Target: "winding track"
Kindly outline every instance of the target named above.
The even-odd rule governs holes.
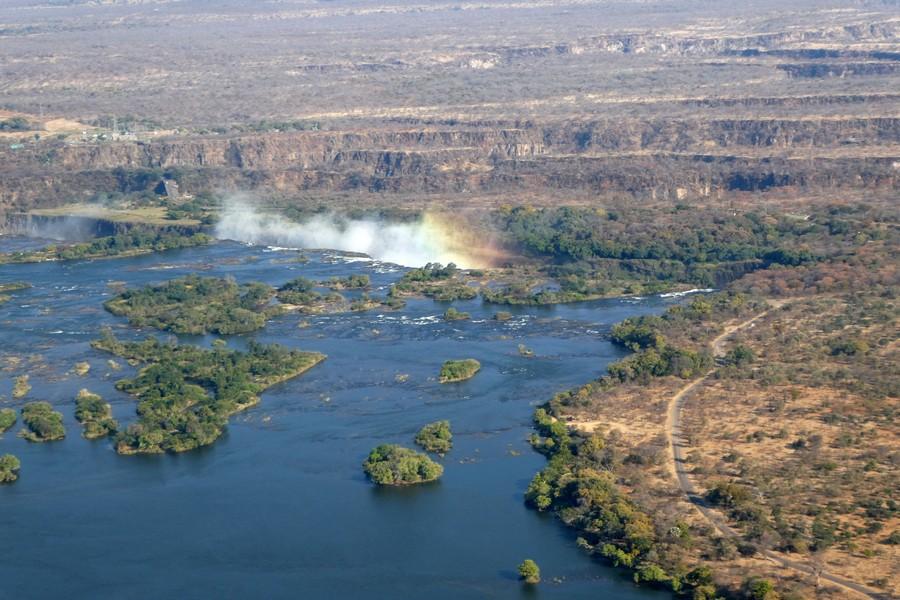
[[[731,538],[739,537],[740,533],[730,527],[722,515],[710,508],[703,497],[696,489],[689,478],[684,457],[687,446],[681,427],[681,412],[685,401],[690,394],[705,382],[715,372],[714,368],[686,385],[669,399],[665,429],[669,455],[669,469],[682,491],[701,514],[721,535]],[[718,359],[725,355],[724,345],[732,335],[751,326],[758,320],[785,304],[785,301],[769,301],[770,308],[745,321],[728,328],[710,343],[715,358]],[[891,597],[866,586],[824,571],[818,571],[819,579],[829,582],[860,596],[872,599],[887,599]],[[809,575],[816,576],[816,569],[803,562],[790,560],[779,554],[766,549],[759,549],[761,554],[776,564]]]

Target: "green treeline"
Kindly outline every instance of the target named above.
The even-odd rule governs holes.
[[[538,434],[531,440],[538,450],[548,455],[548,465],[534,477],[525,494],[526,503],[537,510],[555,512],[565,524],[579,530],[578,544],[589,552],[602,556],[617,566],[624,566],[633,570],[635,581],[669,588],[700,600],[717,598],[711,570],[703,564],[692,568],[681,562],[679,548],[690,543],[690,531],[686,524],[663,529],[645,512],[619,489],[614,471],[621,460],[616,451],[599,433],[587,437],[571,436],[566,425],[551,416],[543,407],[535,411],[535,424]]]
[[[268,306],[275,292],[270,286],[260,283],[237,284],[232,278],[216,278],[191,275],[186,277],[170,280],[160,285],[150,286],[135,290],[128,290],[103,304],[106,309],[117,316],[125,316],[131,324],[139,327],[148,326],[177,333],[196,334],[208,333],[231,334],[251,332],[263,328],[270,312]]]
[[[699,600],[719,598],[710,567],[704,565],[688,565],[682,560],[683,550],[692,544],[692,532],[687,524],[665,525],[646,512],[620,489],[620,470],[633,456],[625,456],[614,440],[597,433],[583,434],[571,431],[565,423],[557,418],[568,406],[588,406],[595,395],[626,382],[648,383],[652,378],[664,376],[695,377],[712,367],[712,357],[706,348],[706,342],[720,330],[723,321],[761,309],[759,304],[738,293],[725,292],[696,298],[687,304],[671,307],[663,315],[629,318],[613,327],[612,340],[634,351],[632,355],[608,366],[608,375],[578,388],[558,394],[546,405],[537,409],[534,415],[535,434],[531,438],[531,446],[548,457],[548,465],[534,477],[525,494],[526,503],[537,510],[555,512],[563,522],[579,531],[579,545],[592,553],[602,556],[617,566],[625,566],[633,571],[635,581],[664,587]]]
[[[804,220],[783,218],[774,219],[758,213],[708,215],[700,211],[679,211],[669,217],[657,215],[642,221],[638,215],[622,215],[600,209],[569,207],[536,210],[525,207],[518,207],[502,212],[500,225],[523,247],[534,254],[551,257],[560,262],[574,262],[599,259],[636,260],[669,260],[684,264],[703,263],[722,263],[760,259],[781,264],[798,264],[814,259],[810,251],[800,245],[812,239],[814,225]]]
[[[678,206],[665,210],[625,207],[615,210],[580,207],[568,207],[536,209],[520,206],[502,208],[494,217],[495,227],[504,233],[508,244],[525,253],[552,263],[541,270],[559,283],[559,288],[535,292],[527,287],[513,285],[485,291],[484,298],[491,302],[513,304],[541,304],[572,301],[613,294],[642,294],[663,292],[674,284],[720,287],[753,271],[782,266],[794,267],[817,262],[870,240],[883,239],[886,233],[866,208],[848,216],[835,207],[824,207],[807,216],[769,215],[762,212],[740,212]]]
[[[159,251],[192,247],[211,243],[214,239],[200,232],[190,236],[153,229],[135,228],[128,232],[112,236],[97,238],[89,242],[65,246],[51,245],[38,250],[0,254],[0,264],[74,260],[124,256],[131,256]]]
[[[258,394],[270,386],[303,373],[325,358],[323,354],[290,350],[280,345],[266,345],[250,342],[246,353],[219,347],[204,349],[193,346],[162,343],[155,338],[129,343],[120,342],[106,329],[102,338],[93,342],[92,346],[130,360],[148,363],[135,378],[117,382],[117,388],[138,397],[138,420],[116,436],[117,451],[124,454],[144,453],[179,452],[210,444],[221,435],[229,416],[259,402]]]

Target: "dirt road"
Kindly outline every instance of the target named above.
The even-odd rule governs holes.
[[[725,537],[735,538],[740,536],[739,532],[730,527],[722,514],[710,508],[703,497],[696,489],[690,479],[686,468],[685,455],[687,444],[682,432],[681,421],[681,413],[687,397],[705,382],[716,369],[713,369],[684,386],[669,399],[665,431],[668,443],[670,471],[682,491],[707,521]],[[760,553],[768,559],[783,567],[789,568],[813,576],[818,575],[819,579],[836,585],[846,590],[867,598],[880,599],[889,597],[863,585],[816,568],[806,563],[790,560],[780,554],[760,548]],[[732,335],[749,327],[772,311],[784,305],[786,301],[770,301],[770,308],[745,321],[729,327],[710,343],[714,356],[718,359],[725,355],[725,345]]]

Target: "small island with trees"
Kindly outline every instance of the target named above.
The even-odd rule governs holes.
[[[534,560],[530,559],[525,559],[518,567],[519,578],[525,583],[534,585],[540,582],[540,569]]]
[[[478,289],[467,284],[466,271],[460,269],[453,263],[444,266],[439,263],[428,263],[424,267],[408,271],[403,276],[391,289],[391,295],[396,296],[424,296],[443,302],[474,299],[478,294]]]
[[[465,381],[471,378],[481,369],[481,365],[479,361],[471,359],[453,360],[448,360],[442,365],[439,376],[440,383],[449,383]]]
[[[120,342],[106,329],[101,339],[92,342],[92,346],[133,362],[146,364],[134,378],[120,380],[115,387],[138,397],[138,420],[116,435],[116,450],[121,454],[183,452],[213,443],[222,433],[230,415],[259,403],[259,394],[267,388],[302,374],[326,358],[324,354],[292,350],[276,344],[266,345],[250,341],[246,352],[240,352],[216,345],[211,349],[162,342],[152,337],[140,342]]]
[[[66,437],[61,413],[54,411],[50,403],[44,401],[28,402],[22,409],[22,420],[26,427],[20,431],[20,436],[31,442],[46,442],[60,440]]]
[[[0,264],[35,263],[53,261],[83,260],[105,258],[122,258],[142,255],[160,251],[193,247],[210,244],[214,241],[212,237],[202,233],[186,235],[155,228],[136,228],[128,232],[106,237],[100,237],[88,242],[65,245],[53,244],[37,250],[6,253],[0,253]]]
[[[366,474],[373,483],[385,486],[400,486],[424,483],[436,480],[443,475],[443,467],[424,454],[395,444],[382,444],[372,450],[363,464],[363,468]]]
[[[28,289],[32,286],[26,282],[9,282],[5,283],[0,283],[0,305],[12,299],[11,293]]]
[[[5,454],[0,457],[0,484],[7,483],[12,483],[18,479],[18,473],[21,466],[19,459],[15,456],[10,454]]]
[[[415,443],[427,451],[435,453],[442,456],[448,452],[452,447],[452,434],[449,421],[443,420],[424,425],[415,438]]]
[[[102,397],[85,389],[81,389],[76,397],[76,406],[75,417],[84,427],[83,436],[87,439],[96,439],[115,434],[118,429],[118,423],[112,416],[111,405],[103,401]]]
[[[0,434],[10,429],[15,424],[17,417],[15,410],[10,408],[0,409]]]
[[[270,286],[260,283],[237,284],[232,278],[202,277],[195,275],[169,280],[161,285],[149,286],[136,290],[128,290],[105,303],[105,308],[114,315],[126,317],[132,325],[140,327],[147,326],[176,333],[193,334],[216,333],[225,335],[251,332],[262,328],[271,312],[266,310],[275,292]]]

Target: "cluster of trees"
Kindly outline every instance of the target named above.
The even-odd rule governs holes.
[[[21,465],[19,460],[16,456],[9,454],[0,455],[0,483],[10,483],[17,480]]]
[[[231,334],[251,332],[263,328],[269,313],[267,308],[275,292],[270,286],[260,283],[237,284],[232,278],[207,278],[191,275],[154,286],[149,286],[136,290],[128,290],[104,304],[105,308],[115,315],[124,316],[135,326],[149,326],[178,333],[199,334],[210,332],[221,334]]]
[[[517,207],[502,211],[498,217],[499,225],[520,246],[537,255],[548,256],[560,262],[588,261],[601,258],[625,260],[634,259],[671,260],[683,263],[721,263],[759,259],[777,262],[782,258],[789,257],[789,264],[813,258],[802,245],[806,236],[820,232],[813,225],[801,220],[784,218],[776,219],[757,213],[732,214],[727,212],[710,214],[699,211],[679,211],[674,214],[609,212],[602,209],[570,207],[535,209],[527,207]]]
[[[25,117],[13,117],[0,120],[0,131],[19,132],[28,131],[33,128],[31,123]]]
[[[218,199],[207,193],[200,193],[194,198],[187,200],[167,200],[163,202],[166,207],[166,219],[173,220],[196,220],[206,225],[210,225],[215,223],[217,219],[217,210],[220,205]]]
[[[535,412],[535,424],[541,435],[532,438],[536,448],[548,456],[548,465],[534,477],[525,494],[526,504],[540,511],[553,511],[568,525],[578,530],[580,546],[607,559],[615,565],[632,569],[635,581],[663,587],[703,600],[717,598],[717,592],[710,569],[703,564],[691,568],[678,559],[677,548],[689,538],[688,526],[662,531],[653,518],[625,495],[616,484],[614,452],[604,437],[597,433],[587,437],[572,436],[565,424],[551,416],[544,407]]]
[[[410,270],[396,283],[391,288],[390,295],[395,296],[406,294],[426,296],[442,302],[474,299],[478,294],[478,290],[456,277],[463,272],[453,262],[445,266],[439,263],[428,263],[424,267]]]
[[[59,440],[65,438],[65,428],[63,424],[63,418],[61,413],[54,411],[50,403],[42,401],[26,403],[22,409],[22,420],[26,428],[21,431],[20,435],[29,441],[36,442],[45,442]]]
[[[116,434],[118,428],[118,423],[112,416],[111,405],[103,401],[102,397],[83,388],[76,396],[76,406],[75,417],[84,427],[83,436],[88,439],[96,439]]]
[[[578,388],[558,394],[545,406],[535,410],[532,446],[548,457],[547,466],[534,477],[525,494],[526,504],[540,511],[551,511],[579,532],[579,545],[617,565],[631,569],[636,582],[669,588],[677,593],[703,600],[722,596],[714,581],[708,565],[684,562],[685,550],[691,543],[691,529],[687,524],[665,525],[645,510],[618,486],[622,480],[635,483],[623,469],[630,464],[639,464],[642,457],[634,453],[625,455],[613,437],[573,432],[559,416],[566,406],[589,404],[597,394],[628,381],[648,381],[653,377],[669,375],[692,377],[712,367],[711,355],[696,349],[718,331],[723,321],[746,312],[759,310],[757,303],[743,295],[726,292],[694,298],[691,302],[671,308],[661,316],[647,316],[628,319],[613,327],[612,339],[635,353],[609,366],[609,375]],[[752,514],[749,490],[729,484],[711,493],[710,502],[732,502],[750,519]],[[743,350],[736,350],[730,360],[736,365],[743,365],[753,358]]]
[[[370,286],[370,277],[366,274],[354,274],[343,278],[333,277],[326,281],[322,282],[323,286],[333,290],[356,289],[364,289]]]
[[[427,451],[435,453],[442,456],[448,452],[452,447],[452,434],[449,421],[443,420],[428,424],[422,427],[415,437],[415,443]]]
[[[130,256],[158,251],[177,249],[209,244],[213,241],[211,237],[201,233],[186,235],[171,233],[156,229],[148,230],[137,228],[128,232],[113,236],[101,237],[88,242],[65,246],[52,245],[38,250],[0,254],[0,263],[21,263],[42,262],[52,260],[77,260],[121,256]]]
[[[463,359],[461,360],[449,360],[444,362],[440,370],[439,379],[440,383],[448,383],[466,380],[474,376],[480,370],[481,366],[480,362],[474,359]]]
[[[407,485],[427,482],[435,480],[443,475],[443,467],[424,454],[395,444],[382,444],[372,450],[363,464],[363,468],[370,480],[379,485]]]
[[[2,408],[0,411],[0,434],[11,428],[15,424],[17,417],[15,410],[10,408]]]
[[[299,306],[301,311],[308,312],[316,311],[328,305],[345,305],[345,298],[336,292],[323,294],[315,290],[316,282],[303,277],[299,277],[287,282],[277,289],[277,298],[281,303]]]
[[[93,346],[130,360],[148,363],[135,378],[117,382],[117,388],[136,396],[139,401],[137,409],[138,421],[119,433],[116,439],[117,450],[123,454],[179,452],[210,444],[222,433],[229,416],[258,402],[258,394],[270,386],[300,374],[324,359],[324,354],[294,351],[278,345],[266,345],[250,342],[246,352],[233,351],[220,346],[205,350],[194,346],[163,343],[153,337],[140,342],[125,343],[116,339],[109,330],[105,330],[102,338],[93,342]]]
[[[454,307],[450,307],[444,312],[443,318],[447,321],[451,321],[466,320],[470,319],[470,313],[466,312],[460,311]]]
[[[370,297],[368,293],[364,293],[358,298],[349,303],[341,294],[333,291],[327,294],[323,294],[315,290],[317,284],[313,281],[303,277],[298,277],[279,287],[277,291],[277,298],[281,303],[297,306],[301,312],[343,312],[347,310],[354,311],[364,311],[380,307],[392,309],[400,309],[406,304],[402,299],[392,296],[385,298]],[[321,284],[332,289],[358,289],[368,287],[370,278],[366,275],[353,275],[342,279],[334,278]]]
[[[534,306],[584,301],[602,295],[607,292],[608,288],[602,288],[595,286],[588,288],[574,290],[570,289],[542,289],[536,292],[529,285],[521,283],[482,289],[481,293],[484,301],[493,304],[516,305],[527,305]]]
[[[555,263],[543,270],[561,284],[558,292],[545,292],[543,296],[513,287],[485,294],[494,302],[537,304],[577,300],[612,293],[641,294],[659,292],[677,283],[719,288],[754,271],[801,266],[812,270],[824,259],[890,235],[890,228],[878,221],[884,217],[865,210],[853,215],[837,215],[828,210],[821,210],[803,219],[790,216],[773,216],[758,212],[738,212],[682,207],[669,210],[654,208],[630,208],[614,211],[592,208],[567,207],[536,209],[521,206],[504,208],[495,217],[497,227],[506,234],[510,244],[530,254]]]
[[[531,559],[526,559],[517,568],[520,579],[526,583],[531,584],[536,584],[540,582],[540,570],[536,562]]]

